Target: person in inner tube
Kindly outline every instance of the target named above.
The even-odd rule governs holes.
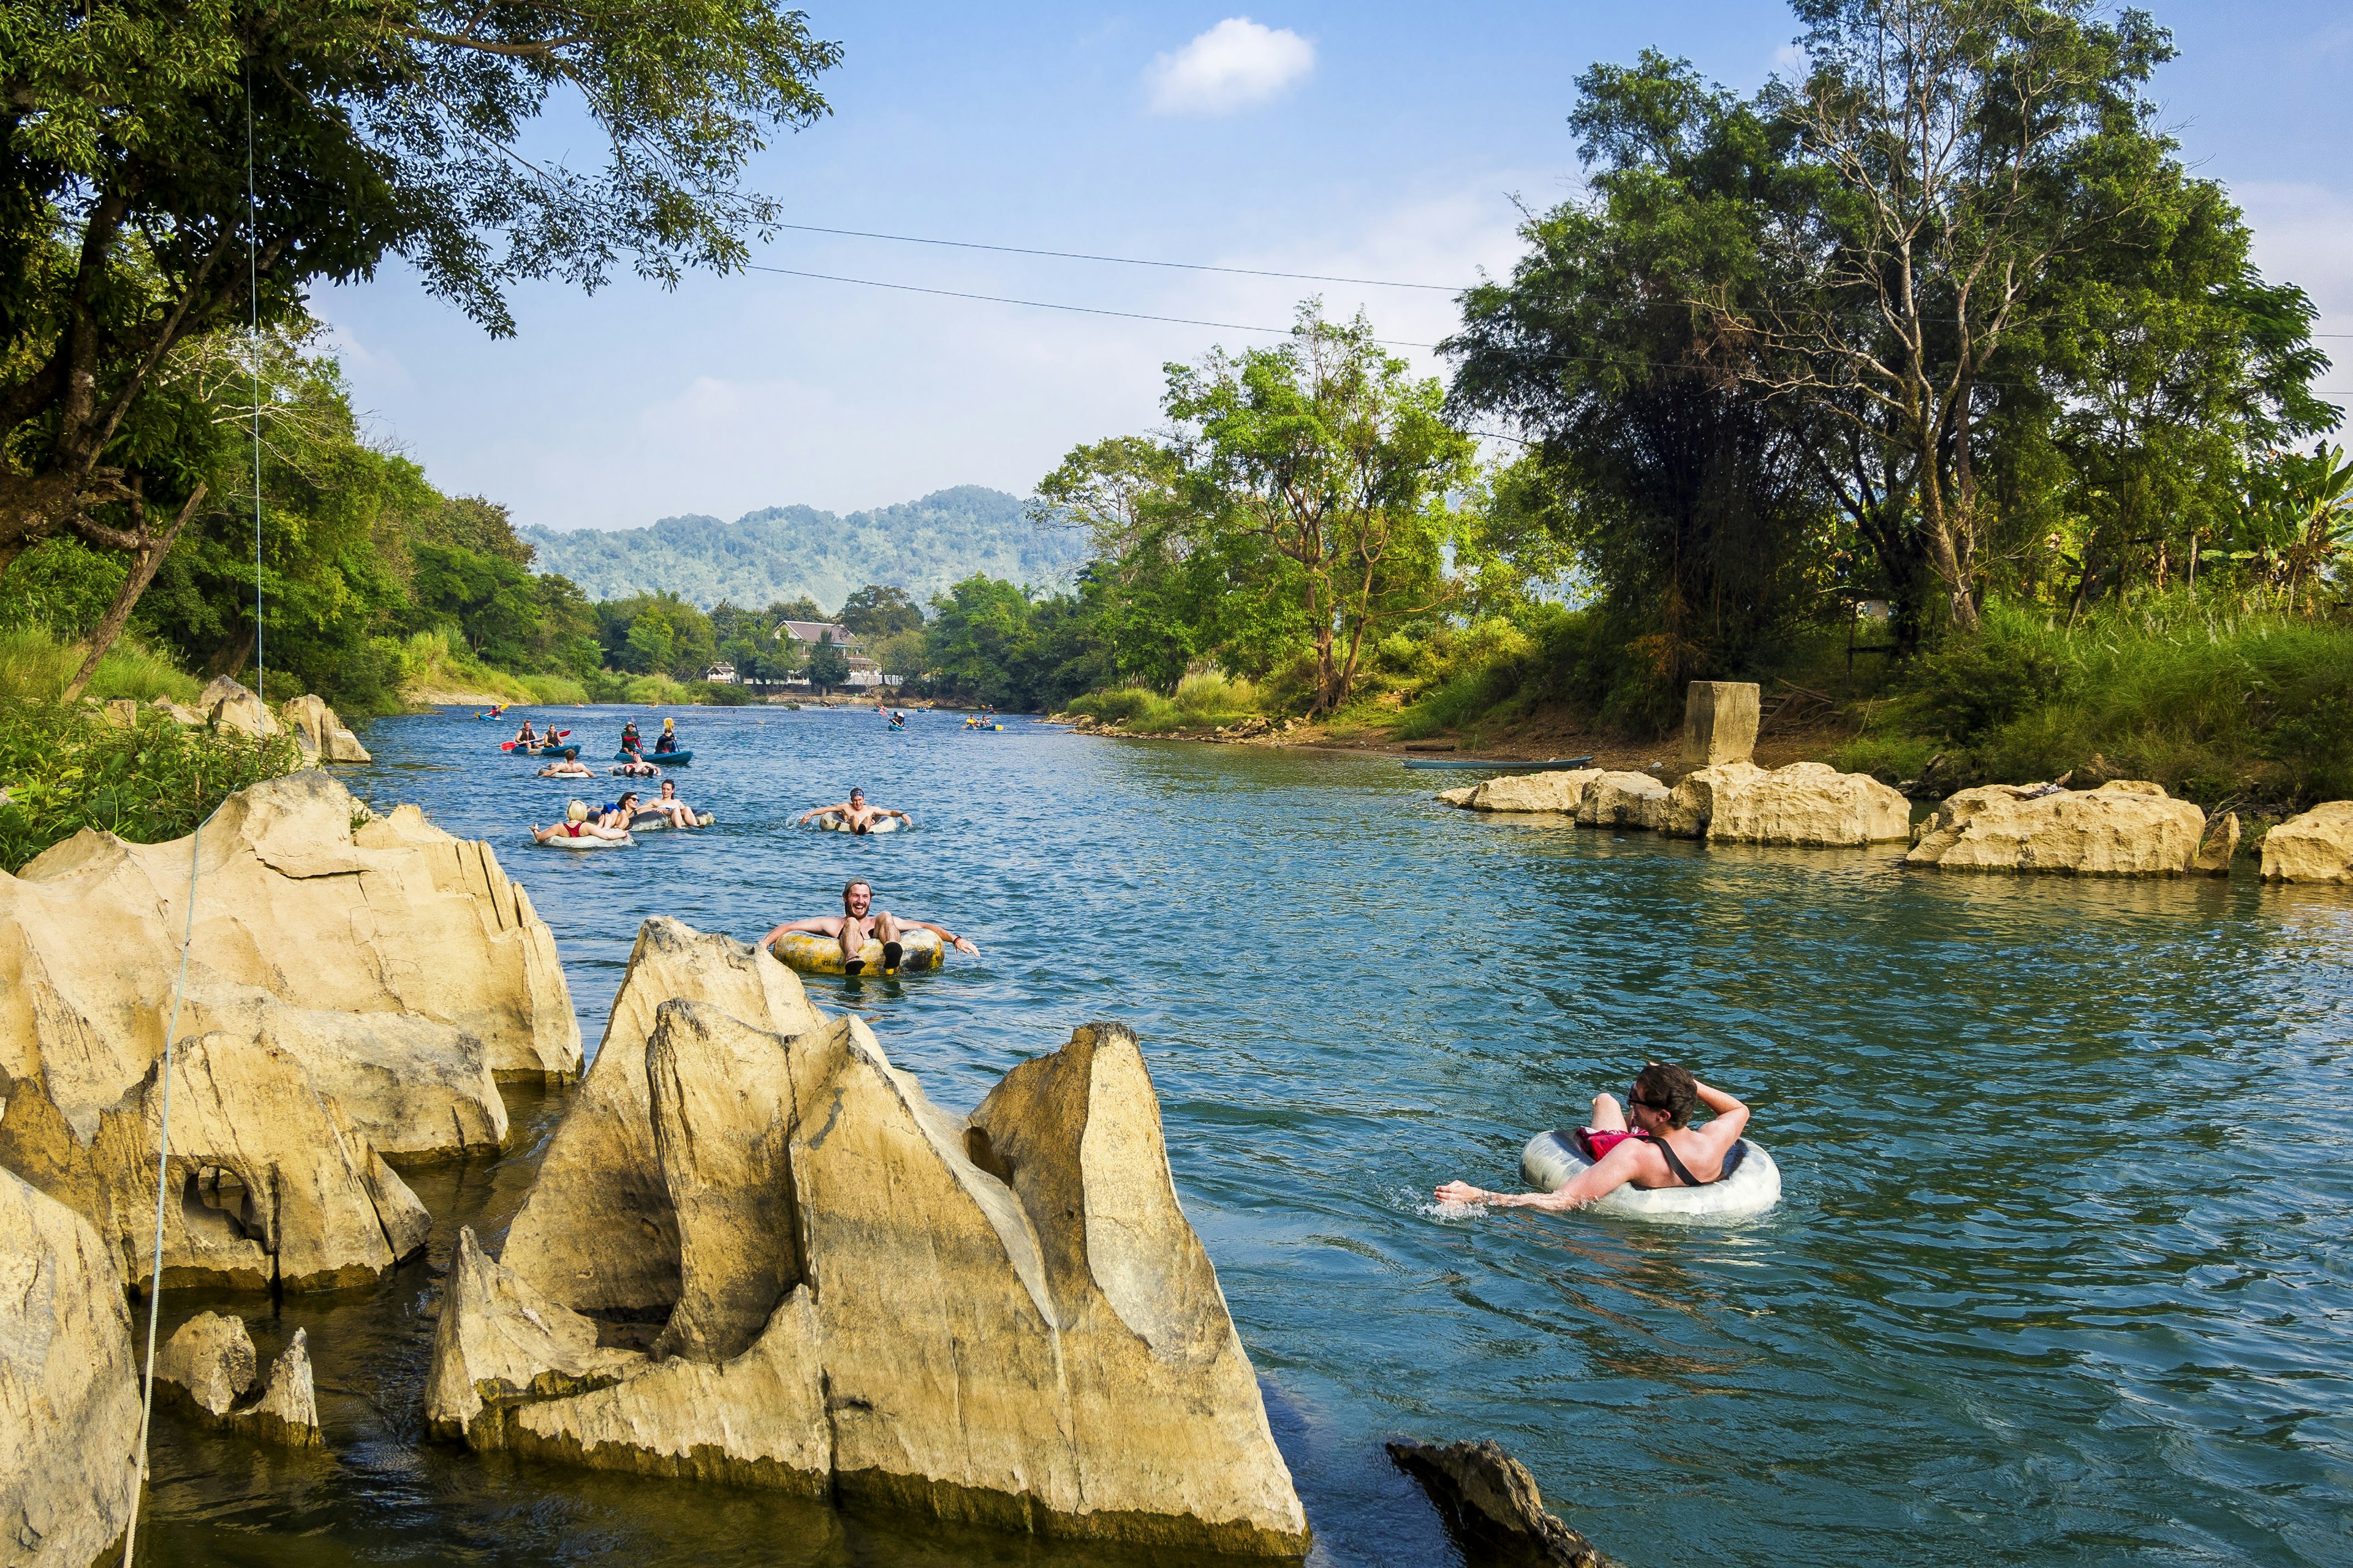
[[[599,809],[598,821],[605,827],[628,829],[639,808],[640,796],[638,792],[630,791],[622,794],[617,802],[607,802]]]
[[[814,818],[828,815],[839,816],[853,834],[867,834],[886,818],[898,818],[911,827],[914,825],[907,814],[894,809],[872,807],[866,803],[862,789],[853,788],[847,801],[813,809],[803,816],[796,826],[805,826]]]
[[[541,844],[551,843],[562,838],[595,838],[623,841],[630,837],[625,829],[609,828],[592,817],[586,802],[575,799],[569,803],[565,821],[543,829],[535,824],[531,827],[534,839]]]
[[[1439,1201],[1561,1211],[1583,1206],[1626,1184],[1643,1189],[1706,1185],[1721,1178],[1726,1158],[1749,1121],[1749,1108],[1732,1096],[1702,1083],[1683,1066],[1652,1062],[1636,1076],[1624,1109],[1607,1092],[1593,1097],[1591,1124],[1578,1132],[1576,1141],[1593,1163],[1554,1193],[1505,1193],[1488,1191],[1458,1180],[1439,1186],[1433,1194]],[[1693,1110],[1702,1105],[1713,1113],[1711,1121],[1697,1128],[1690,1126]]]
[[[977,955],[976,945],[937,924],[892,915],[890,911],[871,909],[871,885],[860,878],[846,884],[843,890],[843,915],[813,917],[776,925],[757,944],[765,950],[787,932],[807,931],[837,939],[841,945],[845,973],[857,974],[864,969],[860,954],[870,936],[882,943],[882,973],[896,972],[902,957],[901,934],[911,929],[928,930],[961,953]]]
[[[698,814],[677,795],[674,782],[664,778],[660,784],[659,796],[642,808],[659,813],[668,819],[670,826],[682,829],[693,828],[699,826]]]

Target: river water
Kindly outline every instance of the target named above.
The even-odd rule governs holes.
[[[2353,896],[2232,881],[2133,884],[1906,875],[1882,851],[1735,850],[1450,811],[1427,800],[1444,777],[1349,754],[1086,739],[1015,720],[1007,733],[962,733],[953,715],[916,715],[893,735],[870,711],[685,710],[682,793],[720,825],[593,856],[533,848],[522,828],[559,815],[568,791],[493,750],[505,731],[457,712],[380,721],[367,736],[379,764],[345,776],[381,806],[413,799],[450,831],[490,839],[554,930],[592,1050],[641,919],[660,912],[750,941],[781,918],[832,910],[848,875],[871,879],[881,904],[974,936],[983,954],[904,983],[812,981],[820,1005],[858,1010],[939,1102],[968,1110],[1004,1070],[1097,1016],[1127,1021],[1145,1043],[1179,1192],[1216,1264],[1316,1535],[1319,1564],[1451,1563],[1434,1513],[1382,1456],[1382,1439],[1494,1436],[1532,1467],[1552,1508],[1627,1564],[2345,1564],[2353,1553]],[[298,1324],[309,1331],[328,1444],[318,1457],[272,1455],[161,1418],[151,1548],[168,1563],[1083,1564],[1174,1562],[842,1513],[757,1493],[484,1459],[422,1437],[420,1406],[438,1274],[459,1222],[502,1235],[563,1101],[557,1090],[517,1100],[512,1153],[410,1177],[438,1219],[432,1252],[374,1289],[267,1302],[174,1296],[164,1326],[206,1305],[247,1313],[266,1360]],[[1586,1216],[1437,1218],[1428,1189],[1448,1175],[1505,1185],[1531,1131],[1569,1123],[1648,1058],[1681,1060],[1749,1101],[1786,1177],[1785,1202],[1762,1222],[1694,1230]],[[919,831],[862,839],[785,826],[853,784],[917,816]],[[559,710],[606,754],[622,711]]]

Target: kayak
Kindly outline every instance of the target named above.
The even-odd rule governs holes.
[[[680,750],[665,753],[650,752],[634,753],[627,752],[617,752],[613,760],[619,762],[641,761],[657,765],[681,765],[691,762],[694,753],[690,750]]]
[[[1543,761],[1464,760],[1414,757],[1403,759],[1403,766],[1412,769],[1440,770],[1444,769],[1518,772],[1567,770],[1581,767],[1592,762],[1590,755],[1573,759],[1557,759]]]

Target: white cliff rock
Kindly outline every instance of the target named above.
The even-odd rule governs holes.
[[[282,728],[258,695],[230,677],[221,676],[210,682],[198,699],[197,706],[206,721],[217,730],[234,731],[258,739],[280,733]]]
[[[1578,810],[1588,788],[1603,774],[1600,769],[1576,769],[1531,773],[1504,775],[1478,784],[1469,805],[1479,811],[1553,812],[1573,815]]]
[[[1672,794],[1667,785],[1649,773],[1608,770],[1588,783],[1575,814],[1579,826],[1660,830],[1665,826]]]
[[[257,1353],[241,1317],[206,1311],[184,1323],[157,1353],[153,1374],[160,1393],[174,1394],[209,1417],[223,1418],[254,1384],[259,1369]]]
[[[1910,804],[1899,792],[1864,773],[1843,773],[1826,764],[1801,761],[1767,772],[1741,775],[1715,791],[1705,835],[1710,842],[1810,847],[1859,847],[1880,842],[1902,842],[1910,837]]]
[[[1014,1070],[967,1122],[941,1112],[854,1017],[781,1034],[697,996],[659,997],[660,982],[716,984],[774,1012],[773,990],[711,940],[648,925],[628,980],[653,1026],[617,1020],[598,1059],[638,1040],[650,1170],[631,1169],[627,1207],[564,1189],[610,1185],[610,1170],[578,1155],[601,1147],[626,1163],[645,1158],[586,1089],[568,1116],[594,1125],[560,1170],[552,1153],[505,1261],[492,1266],[464,1238],[438,1334],[427,1419],[477,1446],[639,1473],[709,1478],[853,1498],[1050,1533],[1286,1557],[1305,1551],[1306,1527],[1210,1265],[1176,1202],[1148,1078],[1132,1036],[1112,1025],[1082,1028],[1061,1051]],[[653,1356],[596,1348],[596,1323],[573,1305],[608,1312],[665,1281],[667,1321]],[[583,1213],[647,1250],[666,1244],[666,1267],[609,1277],[603,1252],[574,1253],[550,1220]]]
[[[1702,768],[1686,774],[1672,789],[1663,831],[1673,837],[1701,838],[1706,836],[1719,800],[1766,776],[1766,771],[1745,760]]]
[[[121,1537],[130,1517],[141,1404],[123,1285],[109,1249],[86,1220],[14,1175],[0,1170],[0,1558],[14,1568],[86,1568]]]
[[[2270,829],[2262,842],[2260,875],[2263,880],[2353,884],[2353,800],[2322,804]]]
[[[2104,876],[2177,876],[2190,870],[2207,835],[2204,814],[2195,804],[2172,799],[2157,784],[2137,781],[2113,781],[2091,791],[2053,790],[2045,785],[1978,787],[1949,796],[1917,829],[1905,865],[1950,870],[1978,870]]]
[[[310,756],[328,763],[370,763],[373,758],[351,730],[344,726],[332,709],[316,695],[307,695],[290,700],[281,705],[281,714],[295,735],[299,745]]]

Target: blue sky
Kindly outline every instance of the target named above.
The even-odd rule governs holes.
[[[1759,3],[1208,6],[835,6],[807,0],[813,29],[845,45],[846,64],[823,83],[834,115],[764,153],[752,178],[810,226],[1446,285],[1507,269],[1516,253],[1514,197],[1541,209],[1576,192],[1579,167],[1564,120],[1582,69],[1656,46],[1745,90],[1787,62],[1796,23],[1781,5]],[[1163,362],[1261,339],[1242,332],[1035,310],[757,273],[694,278],[672,293],[628,279],[591,297],[551,285],[518,293],[519,337],[494,342],[393,266],[369,284],[316,297],[375,436],[417,458],[444,489],[490,495],[527,523],[621,528],[690,510],[723,516],[793,501],[848,510],[975,482],[1024,493],[1075,443],[1154,426]],[[2352,13],[2295,3],[2154,7],[2183,50],[2156,89],[2192,164],[2229,185],[2249,215],[2266,275],[2302,282],[2324,309],[2323,331],[2353,334]],[[1365,306],[1385,337],[1432,342],[1454,319],[1445,293],[1194,274],[796,234],[763,249],[759,261],[807,271],[1246,325],[1282,326],[1303,294],[1319,291],[1335,314]],[[2324,384],[2353,391],[2353,335],[2328,343],[2343,365]]]

